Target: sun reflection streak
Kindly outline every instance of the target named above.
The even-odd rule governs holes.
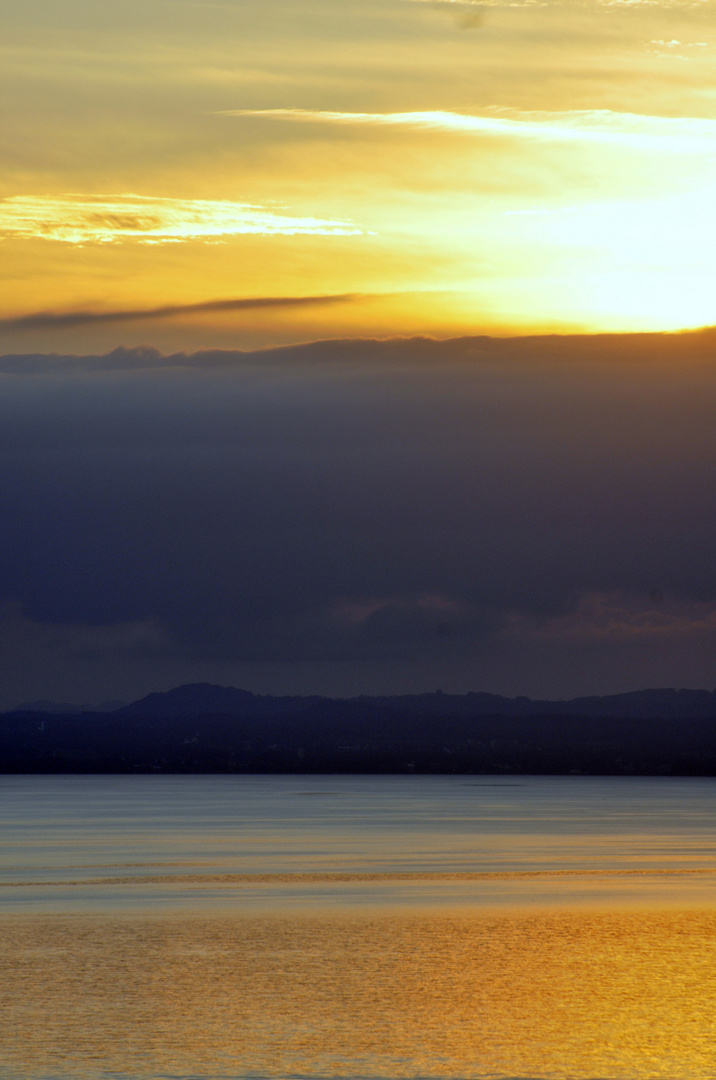
[[[680,912],[571,912],[476,916],[457,913],[303,916],[144,918],[20,918],[0,922],[0,974],[5,1001],[0,1046],[6,1069],[29,1080],[48,1075],[70,1077],[114,1073],[129,1077],[161,1075],[284,1077],[462,1077],[471,1080],[516,1076],[545,1080],[587,1080],[596,1076],[648,1080],[712,1080],[716,1064],[711,1021],[716,1000],[716,920],[712,911]]]

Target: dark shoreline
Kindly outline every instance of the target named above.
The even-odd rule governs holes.
[[[340,709],[307,710],[302,716],[216,714],[164,717],[110,713],[59,714],[24,712],[0,716],[0,774],[144,773],[485,774],[660,776],[716,776],[716,718],[679,719],[560,716],[525,717],[457,715],[450,713],[413,713],[365,707],[341,713]]]

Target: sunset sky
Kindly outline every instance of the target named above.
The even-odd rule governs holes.
[[[664,686],[716,686],[715,338],[716,308],[716,14],[712,0],[483,0],[114,0],[10,0],[3,9],[0,229],[0,708],[44,698],[95,703],[204,679],[263,692],[348,693],[470,689],[554,697]]]
[[[114,347],[119,329],[108,321],[46,325],[37,313],[120,313],[164,309],[162,316],[123,321],[121,343],[176,347],[250,346],[342,335],[429,332],[440,336],[481,331],[672,329],[711,324],[716,246],[716,25],[712,0],[572,0],[568,2],[413,0],[121,0],[109,5],[79,0],[10,0],[3,12],[2,272],[0,342],[4,351]],[[210,301],[314,296],[314,303],[260,309],[186,310]]]

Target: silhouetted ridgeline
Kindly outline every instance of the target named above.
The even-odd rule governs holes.
[[[90,712],[16,711],[0,715],[0,771],[11,773],[52,772],[212,772],[543,773],[716,775],[716,692],[660,690],[554,702],[504,698],[486,694],[449,695],[440,693],[395,697],[366,697],[336,700],[318,697],[263,697],[236,689],[197,684],[150,696],[114,711]]]

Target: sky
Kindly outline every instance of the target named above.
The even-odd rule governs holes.
[[[0,708],[43,698],[86,702],[132,697],[192,680],[232,683],[260,692],[349,693],[471,689],[555,697],[666,685],[712,686],[716,619],[713,494],[714,312],[716,257],[716,35],[713,0],[379,0],[115,0],[8,0],[2,11],[0,227]]]
[[[105,350],[118,344],[117,325],[50,326],[24,321],[39,313],[126,312],[181,307],[176,315],[123,322],[120,341],[126,345],[251,347],[335,335],[496,331],[679,329],[711,324],[716,247],[714,232],[716,117],[716,29],[713,0],[483,0],[261,0],[118,0],[110,5],[79,0],[5,0],[2,19],[3,165],[0,220],[3,259],[0,320],[3,350]],[[342,296],[309,306],[207,313],[190,307],[226,299]]]

